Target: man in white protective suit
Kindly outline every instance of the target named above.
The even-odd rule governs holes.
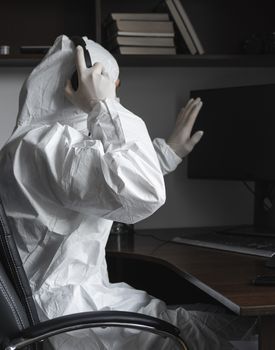
[[[201,100],[190,100],[185,108],[181,110],[174,130],[168,140],[158,139],[151,142],[144,122],[119,103],[115,91],[119,75],[119,68],[114,58],[103,48],[91,40],[85,39],[94,66],[86,69],[82,47],[75,48],[71,40],[65,36],[59,36],[42,61],[32,72],[24,84],[20,93],[19,110],[16,129],[0,153],[1,174],[0,181],[0,192],[12,231],[29,280],[40,319],[45,320],[68,314],[97,310],[120,310],[138,312],[161,318],[178,326],[190,350],[221,350],[233,349],[229,340],[242,337],[248,329],[248,325],[236,316],[202,311],[188,311],[182,307],[172,310],[161,301],[124,283],[109,283],[105,257],[105,247],[113,221],[135,223],[153,214],[165,201],[164,175],[174,170],[185,156],[189,153],[202,136],[201,130],[190,137],[192,127],[202,105]],[[158,337],[137,331],[121,329],[98,329],[81,331],[55,336],[50,341],[55,350],[86,350],[90,349],[133,350],[141,349],[172,350],[175,345]],[[69,80],[75,68],[76,61],[79,83],[77,92],[73,90]]]

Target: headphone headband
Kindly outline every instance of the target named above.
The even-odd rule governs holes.
[[[71,39],[73,42],[76,48],[79,44],[83,49],[86,49],[86,43],[84,39],[82,37],[78,36],[72,36]]]

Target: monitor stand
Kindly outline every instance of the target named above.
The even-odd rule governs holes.
[[[253,225],[242,225],[228,228],[221,232],[227,234],[231,234],[260,237],[270,237],[275,238],[275,197],[273,201],[273,191],[275,196],[275,182],[267,181],[256,181],[255,184],[254,212]]]
[[[245,225],[233,228],[229,228],[224,233],[231,234],[242,235],[260,237],[266,237],[275,238],[275,182],[267,181],[256,181],[255,184],[254,212],[253,225]],[[275,268],[275,255],[266,260],[265,265],[270,268]],[[266,203],[270,204],[267,207]]]
[[[267,181],[255,181],[255,188],[254,211],[254,228],[263,228],[267,234],[268,232],[275,235],[275,201],[273,198],[274,194],[273,193],[275,189],[275,182]]]

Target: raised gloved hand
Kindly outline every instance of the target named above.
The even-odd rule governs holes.
[[[178,156],[182,158],[186,156],[191,152],[194,147],[200,140],[203,135],[203,131],[197,131],[195,134],[191,136],[192,129],[201,108],[202,104],[200,97],[196,99],[190,99],[187,104],[180,112],[177,119],[173,132],[167,140],[167,144],[171,147]]]
[[[78,76],[78,88],[76,92],[71,85],[71,80],[68,80],[65,89],[65,96],[75,105],[87,113],[91,111],[94,105],[99,101],[105,100],[107,98],[116,98],[116,89],[115,82],[110,79],[108,75],[104,70],[103,64],[99,63],[95,63],[91,68],[87,68],[86,65],[82,46],[77,46],[76,51],[76,65]]]

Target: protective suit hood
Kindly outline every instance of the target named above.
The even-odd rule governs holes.
[[[20,93],[19,102],[19,110],[17,118],[17,126],[27,126],[41,124],[46,124],[58,122],[62,124],[67,124],[83,132],[87,132],[87,114],[73,105],[67,99],[64,94],[64,89],[66,82],[71,76],[75,68],[75,48],[73,43],[67,36],[63,35],[58,37],[46,55],[41,62],[32,72],[23,85]],[[117,81],[119,74],[119,68],[117,62],[111,54],[100,45],[84,36],[91,58],[92,63],[101,62],[112,80]]]

